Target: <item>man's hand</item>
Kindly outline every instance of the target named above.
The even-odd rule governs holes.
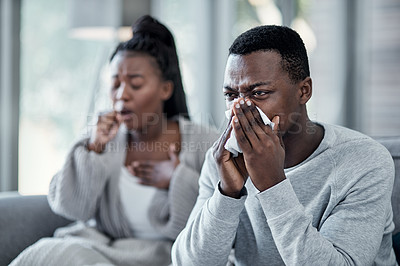
[[[231,153],[224,148],[225,144],[230,135],[232,128],[230,122],[222,135],[216,143],[214,143],[213,150],[213,155],[216,161],[218,167],[218,171],[221,179],[220,186],[223,194],[231,197],[238,198],[243,187],[247,179],[248,175],[244,162],[242,153],[237,158],[233,158]]]
[[[285,153],[282,139],[279,132],[279,116],[275,116],[272,120],[275,124],[273,131],[270,126],[264,124],[259,113],[252,102],[248,99],[241,98],[238,102],[234,103],[234,116],[232,120],[232,126],[235,132],[238,143],[243,152],[243,155],[246,168],[253,183],[259,191],[263,191],[277,184],[285,179],[284,167]]]
[[[175,145],[171,144],[169,148],[169,160],[159,161],[151,160],[133,161],[127,168],[130,173],[140,179],[139,183],[143,185],[152,186],[161,189],[168,189],[169,187],[172,176],[175,169],[180,163],[178,156],[178,151]]]
[[[120,123],[117,119],[117,113],[114,111],[108,113],[99,115],[97,125],[95,138],[89,143],[88,148],[90,151],[94,151],[97,153],[103,152],[106,145],[109,141],[115,137],[119,129]]]

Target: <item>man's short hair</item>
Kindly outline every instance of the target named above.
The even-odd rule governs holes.
[[[233,54],[236,55],[245,55],[259,51],[274,51],[280,54],[282,59],[282,64],[283,70],[287,71],[289,77],[294,83],[302,80],[309,76],[310,76],[309,66],[307,54],[303,41],[297,32],[285,26],[266,25],[253,28],[243,33],[237,37],[229,49],[229,55]]]

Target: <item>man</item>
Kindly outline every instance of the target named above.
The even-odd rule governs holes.
[[[382,146],[365,135],[342,127],[313,122],[308,118],[306,104],[312,94],[312,84],[305,47],[299,35],[289,28],[278,26],[262,26],[251,29],[239,36],[230,47],[224,82],[224,91],[228,105],[232,110],[232,118],[223,135],[208,152],[200,179],[199,197],[188,222],[173,246],[172,258],[174,265],[225,265],[233,247],[237,265],[395,265],[395,257],[392,249],[391,234],[394,227],[390,199],[394,178],[394,166],[389,152]],[[233,132],[243,153],[235,157],[223,147]],[[256,106],[274,122],[273,128],[263,123]]]

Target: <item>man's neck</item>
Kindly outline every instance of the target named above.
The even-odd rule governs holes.
[[[313,122],[306,118],[300,125],[299,130],[295,132],[289,132],[284,135],[283,140],[285,147],[285,168],[289,168],[294,166],[302,162],[308,158],[318,147],[322,140],[324,135],[324,129],[319,125]]]

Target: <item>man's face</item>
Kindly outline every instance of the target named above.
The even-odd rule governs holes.
[[[301,93],[301,87],[299,83],[294,84],[289,78],[288,73],[282,69],[281,57],[278,53],[271,51],[261,51],[242,56],[240,55],[230,55],[228,58],[225,74],[223,89],[228,110],[237,98],[248,98],[266,114],[271,119],[276,115],[280,116],[280,131],[284,134],[290,130],[295,130],[294,126],[302,114],[302,110],[300,101]]]

